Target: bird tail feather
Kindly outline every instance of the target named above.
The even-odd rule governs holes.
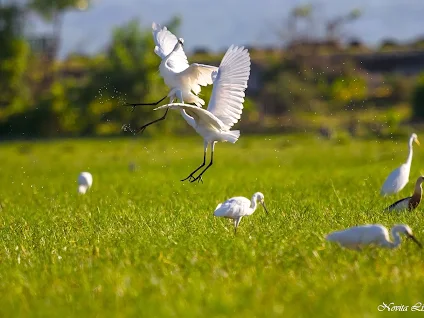
[[[233,131],[228,131],[224,136],[225,140],[229,142],[234,143],[239,139],[240,135],[240,131],[238,130],[231,130]]]

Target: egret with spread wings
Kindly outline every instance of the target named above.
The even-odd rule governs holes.
[[[179,99],[183,103],[193,103],[200,108],[205,104],[204,100],[197,96],[201,90],[201,86],[206,86],[212,84],[212,72],[216,71],[218,67],[196,63],[189,65],[188,60],[183,48],[184,42],[182,38],[178,38],[166,28],[153,22],[152,27],[153,38],[156,45],[154,51],[162,60],[159,67],[159,71],[165,83],[170,89],[168,95],[154,103],[136,103],[126,104],[127,106],[152,105],[157,105],[169,96],[171,104],[175,99]],[[169,109],[166,109],[165,113],[162,117],[140,127],[134,133],[142,132],[147,127],[152,124],[165,119]]]
[[[238,139],[240,135],[240,130],[230,130],[235,123],[237,123],[241,116],[247,83],[250,75],[250,66],[251,64],[249,52],[243,47],[231,46],[227,51],[222,60],[217,72],[212,74],[214,81],[212,93],[207,110],[195,106],[182,103],[173,103],[161,106],[155,109],[179,109],[184,118],[196,131],[204,140],[204,152],[203,163],[186,178],[180,181],[188,180],[192,182],[197,180],[201,182],[203,173],[213,164],[214,145],[218,141],[235,143]],[[206,156],[208,145],[211,145],[211,160],[205,169],[195,178],[194,174],[206,165]]]

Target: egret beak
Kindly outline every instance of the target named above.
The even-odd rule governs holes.
[[[269,213],[266,207],[264,202],[262,201],[260,201],[261,204],[265,210],[268,215]]]
[[[415,139],[415,141],[420,147],[420,143],[418,139]]]
[[[420,248],[422,248],[422,244],[412,235],[408,234],[408,237],[414,241]]]

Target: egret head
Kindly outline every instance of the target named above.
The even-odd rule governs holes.
[[[259,201],[259,202],[264,208],[267,214],[269,214],[269,213],[265,205],[264,200],[264,196],[261,192],[257,192],[253,195],[255,196],[257,201]]]
[[[173,52],[174,52],[183,47],[184,41],[182,38],[179,38],[173,50]]]
[[[422,244],[416,239],[412,232],[411,228],[407,225],[402,224],[400,225],[395,225],[392,230],[393,232],[397,232],[405,234],[408,238],[412,240],[421,248],[422,248]]]
[[[411,139],[416,143],[419,145],[420,145],[420,142],[419,142],[417,134],[413,133],[411,136]]]

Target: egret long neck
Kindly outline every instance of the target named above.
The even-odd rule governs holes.
[[[251,210],[249,211],[248,215],[252,214],[256,209],[257,207],[257,199],[256,195],[254,195],[251,200],[251,207],[250,205]]]
[[[395,248],[400,245],[401,241],[401,238],[398,231],[392,229],[392,235],[394,239],[394,241],[392,242],[388,242],[388,247],[393,248]]]
[[[410,166],[412,161],[413,153],[413,147],[412,142],[413,144],[413,138],[410,138],[408,146],[409,150],[408,158],[407,159],[406,164]]]
[[[188,124],[194,128],[195,128],[196,124],[194,118],[187,114],[186,111],[182,108],[180,108],[180,112],[181,114]]]

